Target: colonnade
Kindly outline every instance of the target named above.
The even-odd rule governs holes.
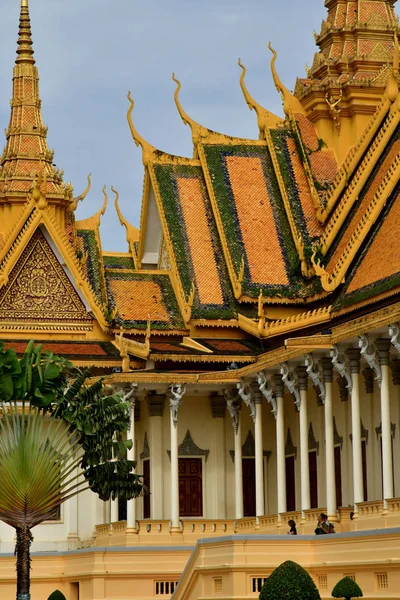
[[[264,516],[265,498],[265,486],[263,468],[263,400],[267,400],[274,416],[276,425],[277,505],[278,521],[286,511],[285,408],[284,402],[285,388],[292,394],[299,416],[301,512],[310,510],[309,433],[307,390],[311,381],[317,390],[324,409],[325,462],[326,482],[326,499],[328,518],[334,521],[337,517],[334,441],[333,392],[334,371],[339,374],[350,395],[351,401],[351,417],[354,513],[357,519],[357,505],[364,501],[363,480],[361,418],[360,407],[360,374],[362,360],[372,369],[380,389],[380,396],[382,431],[383,498],[386,509],[386,501],[393,497],[393,468],[389,385],[390,369],[389,364],[390,350],[393,345],[400,353],[399,328],[396,324],[389,327],[390,338],[379,338],[374,343],[365,335],[358,337],[358,347],[350,347],[343,352],[340,347],[335,346],[329,351],[316,350],[310,354],[249,377],[248,381],[239,380],[236,389],[232,387],[223,390],[227,410],[231,418],[234,435],[234,477],[235,519],[243,519],[241,403],[248,407],[254,426],[255,454],[256,518]],[[179,497],[179,478],[178,434],[179,410],[186,391],[186,385],[179,384],[170,386],[169,402],[170,416],[170,479],[170,529],[171,533],[180,532]],[[133,532],[136,528],[136,501],[128,501],[127,528]],[[134,393],[132,399],[130,437],[135,440]],[[135,460],[135,444],[129,452],[129,459]],[[112,509],[111,519],[118,517]]]

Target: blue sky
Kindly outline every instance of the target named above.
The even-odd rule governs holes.
[[[323,0],[107,0],[30,0],[35,56],[39,70],[44,123],[49,126],[48,140],[50,148],[55,148],[55,162],[65,173],[65,180],[73,183],[76,195],[84,189],[88,172],[92,172],[92,191],[77,212],[77,219],[85,218],[98,210],[102,203],[101,187],[113,185],[120,193],[120,203],[124,216],[138,227],[142,193],[143,171],[140,151],[133,143],[126,120],[127,103],[126,94],[130,90],[135,101],[134,122],[139,132],[158,149],[185,156],[192,156],[190,129],[184,126],[176,110],[173,97],[175,87],[170,74],[175,72],[182,82],[181,102],[189,115],[203,125],[226,134],[257,139],[258,132],[255,115],[248,110],[239,86],[240,70],[236,62],[239,56],[247,68],[247,86],[256,100],[277,114],[282,114],[280,98],[273,85],[269,67],[270,54],[267,47],[269,39],[278,52],[277,68],[288,89],[293,89],[296,76],[304,76],[304,64],[311,63],[315,48],[312,32],[319,29],[326,12]],[[18,28],[19,0],[2,0],[0,81],[0,130],[8,126],[12,74]],[[110,204],[101,228],[103,250],[126,251],[125,235]]]

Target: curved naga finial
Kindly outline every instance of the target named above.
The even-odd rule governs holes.
[[[125,227],[126,231],[126,239],[132,253],[135,258],[136,256],[136,252],[134,247],[134,243],[139,241],[140,234],[139,230],[130,224],[123,216],[119,207],[119,194],[117,190],[116,191],[112,185],[111,190],[116,196],[114,203],[116,210],[121,226]]]
[[[300,411],[301,403],[301,398],[298,384],[296,375],[290,371],[289,367],[287,363],[281,363],[280,368],[280,372],[282,376],[282,380],[290,392],[293,396],[295,400],[295,405],[298,411]]]
[[[133,123],[132,118],[132,112],[135,105],[130,92],[128,92],[128,99],[130,103],[130,106],[127,113],[127,118],[131,133],[136,146],[141,146],[142,150],[142,161],[145,167],[147,166],[157,149],[146,141],[137,131]]]
[[[245,84],[245,76],[247,72],[246,67],[242,63],[239,57],[238,64],[242,70],[240,78],[240,85],[247,104],[250,110],[254,110],[256,112],[258,125],[260,133],[259,134],[259,139],[265,139],[265,129],[277,127],[278,123],[282,123],[282,120],[256,102],[250,94]]]
[[[346,388],[351,393],[353,386],[352,378],[350,372],[348,365],[347,365],[344,353],[340,352],[338,346],[334,345],[330,351],[330,355],[332,362],[333,366],[338,372],[340,376],[345,379],[347,383]]]
[[[193,143],[195,147],[195,153],[198,142],[199,143],[203,137],[204,138],[208,137],[210,131],[204,127],[199,124],[190,117],[188,115],[182,106],[179,98],[179,94],[181,89],[181,83],[176,77],[174,73],[172,75],[172,79],[177,85],[174,94],[174,98],[177,108],[182,120],[185,125],[189,125],[191,129]]]
[[[319,365],[320,364],[316,365],[312,354],[306,354],[305,359],[305,364],[307,373],[315,386],[319,389],[319,395],[323,404],[325,404],[326,394],[326,390],[325,385],[321,371]]]
[[[276,62],[277,54],[269,41],[268,46],[274,57],[271,60],[271,70],[275,86],[278,91],[281,95],[283,102],[284,113],[288,116],[292,113],[296,114],[305,114],[304,109],[300,102],[284,85],[278,75],[275,64]]]
[[[378,353],[375,346],[371,344],[367,335],[359,335],[359,346],[361,353],[362,357],[366,360],[370,368],[374,370],[376,375],[376,379],[379,387],[381,387],[382,381],[382,372],[380,364],[379,359]]]
[[[75,212],[78,206],[79,202],[84,200],[88,194],[91,188],[91,172],[87,177],[87,186],[83,192],[78,196],[72,199],[71,203],[68,207],[68,211],[71,212]]]

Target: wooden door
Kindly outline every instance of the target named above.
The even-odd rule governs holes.
[[[245,517],[256,516],[256,494],[255,471],[255,459],[251,458],[242,458],[243,484],[242,488],[243,492],[243,508]]]
[[[309,467],[310,489],[310,508],[318,508],[318,487],[317,464],[317,455],[316,451],[311,451],[313,452],[309,452]]]
[[[335,446],[334,451],[335,474],[336,496],[336,501],[337,507],[342,507],[342,482],[341,459],[341,450],[340,446]],[[327,478],[330,474],[326,474]]]
[[[286,496],[287,512],[292,512],[296,510],[296,505],[295,482],[295,456],[286,457]]]
[[[367,474],[367,465],[366,444],[366,440],[362,440],[361,444],[362,444],[362,464],[363,486],[363,491],[364,501],[368,501],[368,495]]]
[[[203,516],[203,501],[202,478],[202,462],[201,458],[179,458],[179,506],[180,516],[185,517],[199,517]]]
[[[147,494],[143,496],[143,519],[150,519],[150,459],[148,459],[143,461],[143,482],[145,486],[149,489]]]

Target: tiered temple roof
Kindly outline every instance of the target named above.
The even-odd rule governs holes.
[[[140,230],[125,221],[116,190],[115,206],[127,240],[127,253],[103,253],[99,230],[101,217],[107,208],[107,190],[102,208],[92,218],[77,222],[74,212],[91,187],[74,199],[71,187],[63,183],[62,174],[54,169],[41,117],[37,70],[33,56],[28,0],[22,1],[10,123],[0,167],[0,330],[9,342],[37,337],[83,364],[91,362],[106,372],[120,367],[124,372],[138,372],[146,366],[159,371],[216,372],[246,364],[254,366],[279,358],[287,338],[340,334],[344,318],[372,319],[386,306],[394,306],[400,291],[400,263],[396,244],[400,228],[399,178],[400,172],[400,118],[398,22],[394,12],[395,0],[326,0],[328,14],[316,39],[319,49],[306,79],[299,80],[293,95],[279,79],[274,49],[271,63],[272,75],[283,102],[285,118],[276,117],[250,96],[245,83],[246,68],[241,64],[240,82],[246,102],[257,118],[255,139],[241,139],[214,132],[190,119],[179,99],[181,84],[176,78],[175,100],[183,122],[192,129],[193,159],[162,153],[141,137],[134,126],[134,104],[129,95],[128,121],[135,143],[141,146],[145,176]]]

